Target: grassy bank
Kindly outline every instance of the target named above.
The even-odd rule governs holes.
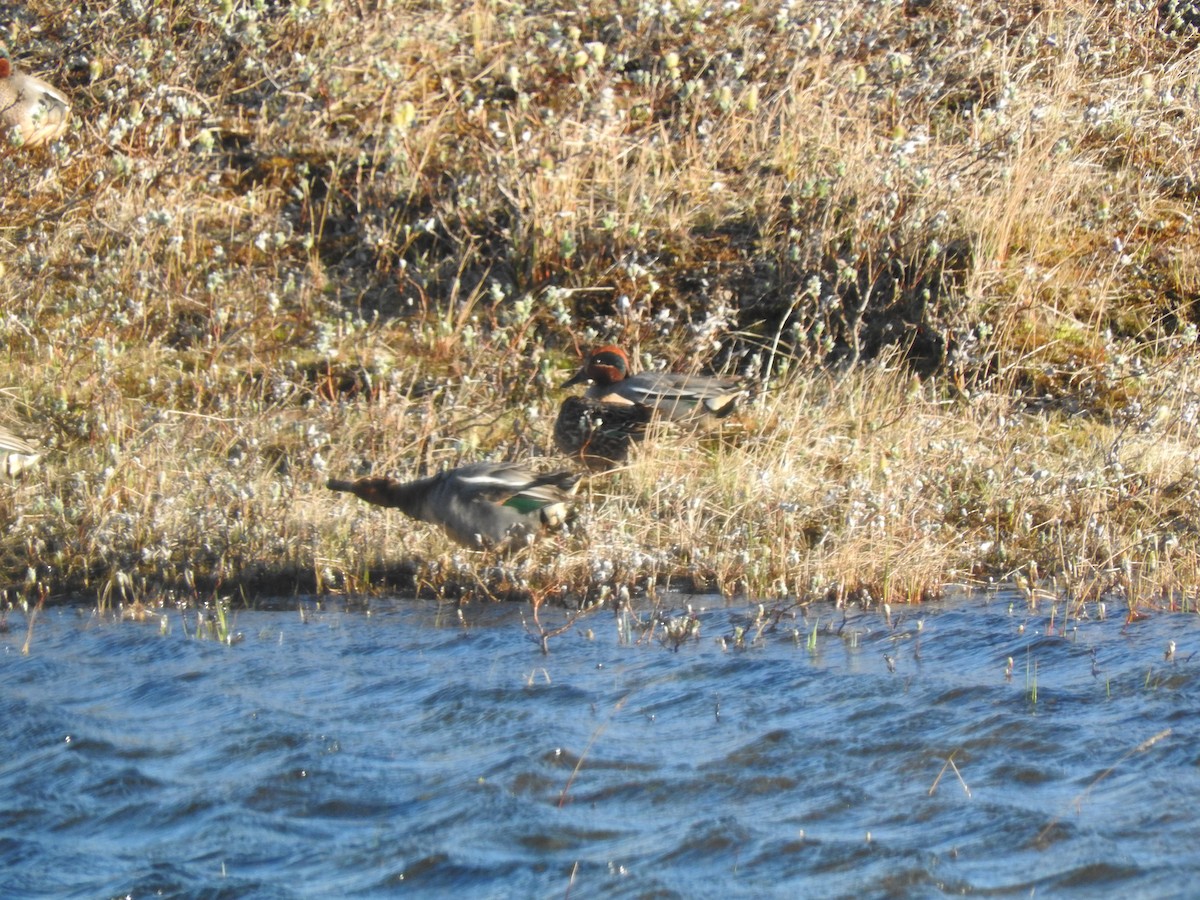
[[[13,591],[156,602],[397,586],[453,595],[530,595],[574,602],[670,582],[764,597],[918,600],[949,584],[1037,573],[1042,587],[1077,600],[1114,592],[1138,604],[1192,605],[1199,588],[1200,358],[1196,355],[1198,58],[1186,20],[1140,3],[1008,3],[585,4],[246,2],[119,3],[83,16],[72,3],[30,2],[0,21],[0,36],[18,65],[61,86],[75,104],[72,129],[48,151],[7,148],[0,162],[0,419],[47,448],[42,467],[0,490],[0,575]],[[625,470],[588,479],[574,528],[503,565],[451,547],[440,532],[323,490],[327,475],[407,475],[477,458],[553,457],[551,424],[579,350],[600,339],[623,344],[646,366],[741,373],[758,385],[757,400],[716,439],[656,435]]]

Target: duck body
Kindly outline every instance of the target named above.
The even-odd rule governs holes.
[[[510,549],[525,542],[545,529],[559,527],[566,520],[569,499],[581,476],[567,471],[541,474],[521,464],[480,462],[444,471],[432,476],[407,482],[385,477],[367,477],[352,481],[330,479],[326,484],[331,490],[349,492],[372,504],[399,509],[411,518],[438,525],[456,542],[471,549]]]
[[[561,452],[580,461],[590,469],[597,470],[605,469],[624,463],[633,444],[641,441],[653,416],[653,408],[639,403],[606,402],[585,396],[569,396],[562,403],[554,428],[555,444]]]
[[[40,460],[42,454],[34,447],[2,426],[0,426],[0,473],[11,478],[32,467]]]
[[[41,79],[14,71],[8,58],[0,55],[0,131],[0,144],[8,143],[15,129],[21,145],[29,147],[39,146],[57,138],[65,131],[70,110],[70,103],[62,93]]]
[[[565,383],[564,387],[589,382],[585,397],[609,404],[639,404],[672,421],[693,421],[707,417],[722,418],[730,414],[745,391],[738,380],[703,376],[648,372],[630,376],[628,356],[615,345],[606,345],[593,350],[588,354],[580,371]]]

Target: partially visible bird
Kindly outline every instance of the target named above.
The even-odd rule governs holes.
[[[647,427],[653,416],[651,407],[638,403],[605,402],[588,397],[569,396],[562,403],[554,428],[555,444],[561,452],[580,461],[590,469],[600,470],[621,464],[627,459],[630,447],[644,438]]]
[[[734,379],[694,375],[648,372],[630,376],[628,355],[615,345],[605,345],[592,350],[586,357],[581,369],[562,386],[591,383],[584,397],[608,403],[640,404],[673,421],[693,421],[707,417],[722,418],[729,415],[745,392],[740,382]]]
[[[0,426],[0,473],[9,477],[13,477],[34,466],[40,459],[42,454],[34,447],[2,426]]]
[[[471,549],[514,549],[546,529],[560,527],[567,519],[569,501],[582,476],[568,471],[541,474],[522,464],[478,462],[405,483],[388,477],[367,477],[352,481],[329,479],[326,486],[331,490],[349,492],[372,504],[399,509],[412,518],[441,526],[450,538]]]
[[[30,147],[41,145],[58,137],[65,131],[70,110],[70,103],[62,93],[47,83],[33,76],[15,72],[7,56],[0,54],[0,133],[0,145],[11,142]]]

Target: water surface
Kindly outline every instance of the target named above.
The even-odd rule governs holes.
[[[365,609],[303,603],[303,612],[238,612],[234,646],[194,639],[179,612],[168,613],[166,634],[155,624],[98,619],[89,609],[53,608],[36,619],[30,655],[21,655],[27,623],[15,612],[0,639],[0,857],[4,897],[184,896],[273,898],[466,891],[472,897],[928,896],[943,893],[1186,896],[1200,871],[1193,824],[1200,794],[1197,679],[1200,624],[1195,615],[1164,614],[1127,626],[1121,616],[1062,623],[1062,609],[1030,614],[1014,596],[994,595],[885,615],[812,607],[756,634],[755,608],[695,604],[701,634],[675,650],[603,610],[552,639],[545,657],[522,625],[530,610],[516,604],[455,609],[412,600],[374,601]]]

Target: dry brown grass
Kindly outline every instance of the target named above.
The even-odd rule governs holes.
[[[47,152],[6,152],[0,162],[0,421],[20,423],[51,452],[34,476],[0,488],[0,571],[9,585],[127,600],[204,600],[215,593],[364,590],[385,582],[439,592],[591,599],[671,583],[763,597],[915,601],[950,583],[1004,578],[1036,564],[1042,584],[1077,599],[1115,592],[1134,603],[1193,603],[1198,580],[1195,304],[1200,277],[1196,216],[1199,69],[1194,41],[1136,3],[823,3],[659,6],[268,2],[117,4],[84,17],[72,3],[38,0],[0,18],[0,35],[19,64],[61,85],[75,102],[73,129]],[[501,566],[449,547],[439,532],[320,489],[326,473],[415,473],[476,458],[551,457],[555,390],[583,347],[599,339],[622,343],[639,361],[687,372],[719,367],[755,376],[766,390],[720,438],[658,434],[624,470],[589,479],[576,528]]]

